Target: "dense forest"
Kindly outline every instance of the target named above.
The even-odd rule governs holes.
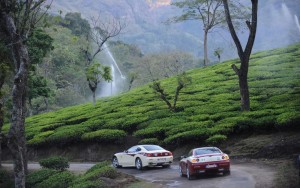
[[[85,55],[83,49],[87,46],[92,46],[91,41],[86,40],[86,35],[90,28],[88,21],[82,18],[80,13],[68,13],[64,16],[55,16],[47,15],[48,20],[47,25],[44,29],[38,29],[30,36],[29,43],[29,54],[33,60],[28,87],[28,116],[45,112],[56,110],[64,107],[81,104],[90,101],[92,94],[88,87],[86,80],[86,68]],[[180,69],[185,70],[200,66],[200,60],[196,60],[192,55],[184,52],[178,51],[167,53],[151,54],[147,55],[143,54],[137,46],[128,44],[121,41],[111,41],[108,46],[112,52],[115,59],[126,78],[122,83],[118,92],[122,92],[127,91],[132,88],[152,81],[152,77],[148,74],[150,69],[155,72],[155,79],[159,79],[171,76],[176,73],[170,69],[175,66],[180,66]],[[10,117],[9,112],[11,107],[10,90],[11,84],[10,79],[6,79],[3,88],[3,95],[5,118],[7,123]],[[97,58],[103,64],[110,64],[109,57],[107,57],[103,51]],[[164,69],[160,69],[158,65],[163,61],[164,63]],[[100,87],[98,93],[104,88]],[[176,60],[181,63],[176,64]]]

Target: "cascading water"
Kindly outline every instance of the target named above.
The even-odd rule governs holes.
[[[299,20],[296,14],[295,13],[294,17],[296,25],[299,31],[300,34],[300,25]]]
[[[285,2],[280,2],[279,0],[273,3],[261,3],[264,7],[262,8],[263,12],[261,10],[259,13],[259,18],[257,32],[257,38],[255,44],[255,49],[258,50],[269,49],[273,49],[279,47],[290,45],[300,41],[299,29],[298,27],[299,23],[297,20],[298,18],[295,12],[293,12],[293,9],[290,9]]]
[[[118,65],[106,43],[105,42],[103,46],[104,48],[104,52],[106,56],[105,61],[109,61],[108,62],[104,64],[109,64],[109,65],[111,68],[112,77],[112,81],[110,83],[104,82],[100,83],[99,86],[99,90],[98,97],[102,97],[111,96],[116,94],[120,92],[122,88],[123,83],[125,79],[125,77],[122,73]]]

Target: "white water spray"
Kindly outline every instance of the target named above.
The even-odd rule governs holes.
[[[125,77],[122,73],[119,67],[110,50],[108,46],[107,46],[105,42],[103,46],[104,48],[103,52],[105,53],[107,61],[111,69],[112,79],[112,81],[108,83],[106,82],[100,83],[99,89],[100,88],[98,96],[99,97],[113,96],[114,95],[121,91],[121,89],[124,83]]]
[[[299,31],[300,34],[300,25],[299,20],[296,14],[295,13],[294,17],[296,25]]]
[[[108,56],[109,56],[113,63],[115,67],[116,67],[120,74],[122,79],[125,79],[125,77],[122,73],[119,67],[114,58],[107,45],[106,44],[105,42],[103,46],[104,46],[105,54],[106,52]]]

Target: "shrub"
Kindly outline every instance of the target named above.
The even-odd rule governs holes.
[[[94,166],[87,170],[85,174],[91,173],[92,172],[103,167],[108,166],[111,164],[110,161],[103,161],[101,162],[94,165]]]
[[[86,181],[86,180],[90,180],[92,181],[97,180],[101,177],[107,177],[105,178],[115,179],[118,175],[117,171],[112,167],[110,166],[103,166],[105,167],[97,168],[85,174],[84,175],[81,179]]]
[[[167,137],[164,141],[166,144],[174,144],[179,145],[187,141],[202,141],[204,140],[208,137],[208,133],[206,129],[201,129],[197,130],[194,130],[183,132]]]
[[[166,129],[169,129],[165,127],[150,127],[148,128],[139,130],[134,133],[134,136],[136,136],[140,138],[149,138],[149,137],[151,138],[156,137],[161,138],[165,137],[165,133]]]
[[[82,136],[82,140],[87,141],[93,141],[109,143],[119,143],[124,140],[127,135],[125,131],[121,130],[107,129],[104,129],[100,130],[83,134]]]
[[[220,144],[225,141],[227,140],[227,136],[218,134],[219,135],[214,135],[210,137],[207,139],[206,138],[206,143],[208,144],[215,145]]]
[[[139,141],[139,144],[151,144],[160,145],[160,141],[156,138],[144,138],[146,139],[141,139],[143,140]]]
[[[104,183],[102,183],[104,182],[100,180],[92,181],[86,180],[88,181],[75,181],[74,185],[72,182],[73,185],[69,186],[69,188],[99,188],[106,187]]]
[[[46,159],[40,160],[39,163],[43,168],[48,168],[58,170],[62,170],[60,171],[67,169],[65,168],[69,168],[69,164],[67,158],[62,157],[58,156],[52,156],[54,157],[50,157]]]
[[[55,174],[49,177],[40,183],[33,187],[35,188],[68,188],[75,179],[75,177],[71,172],[67,171],[63,171]]]
[[[26,187],[33,187],[37,184],[40,183],[49,177],[59,172],[57,171],[52,169],[44,168],[46,169],[42,169],[31,173],[26,177]]]

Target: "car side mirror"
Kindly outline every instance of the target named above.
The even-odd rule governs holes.
[[[188,157],[184,155],[179,158],[183,159]]]
[[[128,150],[124,150],[125,153],[128,153]]]

